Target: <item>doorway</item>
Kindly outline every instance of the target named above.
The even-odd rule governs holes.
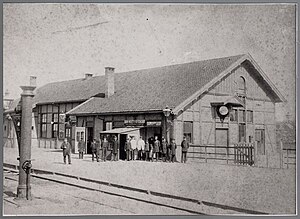
[[[126,159],[126,155],[125,146],[127,135],[125,134],[120,134],[120,138],[119,141],[120,139],[119,144],[120,144],[119,153],[119,158],[120,160],[124,160]]]
[[[94,131],[93,127],[88,127],[87,130],[87,154],[91,154],[92,152],[92,150],[91,145],[93,141]]]
[[[85,131],[85,127],[76,127],[75,130],[76,135],[75,136],[75,146],[74,144],[75,148],[74,146],[75,150],[74,153],[78,153],[78,143],[82,137],[83,141],[86,141]]]
[[[226,153],[228,153],[228,129],[216,129],[216,147],[215,152],[216,154],[220,154],[222,156],[226,156]]]
[[[257,154],[260,155],[265,155],[265,133],[264,129],[255,129],[255,140],[257,143]]]

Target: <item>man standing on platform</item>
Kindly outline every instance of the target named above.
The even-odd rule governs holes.
[[[137,158],[137,150],[138,152],[137,147],[137,142],[135,138],[135,136],[133,136],[130,142],[131,143],[132,153],[132,160],[136,160]]]
[[[163,162],[166,162],[166,158],[167,154],[168,143],[164,137],[163,135],[161,144],[162,158]]]
[[[169,147],[170,149],[170,155],[169,153],[170,157],[170,162],[176,162],[176,151],[177,145],[176,147],[175,139],[171,139],[171,143]]]
[[[138,159],[141,160],[143,159],[143,154],[145,147],[145,143],[142,137],[143,136],[140,136],[140,140],[139,138],[137,145],[138,145]]]
[[[64,141],[61,146],[61,149],[63,149],[63,158],[65,165],[66,163],[66,156],[68,156],[68,163],[71,164],[71,155],[70,157],[71,150],[71,146],[69,142],[68,143],[67,138],[65,138]]]
[[[101,142],[100,138],[99,137],[97,141],[96,139],[96,157],[98,163],[99,161],[100,157],[101,145],[100,141]]]
[[[156,161],[157,162],[158,160],[159,152],[161,144],[160,145],[160,141],[159,141],[157,136],[155,136],[155,140],[153,144],[154,144],[153,147],[152,162],[155,155]]]
[[[96,160],[99,161],[99,160],[97,152],[97,146],[96,139],[93,139],[93,142],[91,143],[92,157],[92,163],[94,161],[94,157],[96,157]]]
[[[112,159],[110,160],[115,161],[119,160],[118,159],[118,155],[119,147],[118,141],[116,136],[113,137],[112,146]]]
[[[186,163],[187,159],[187,153],[189,146],[188,140],[187,142],[185,135],[183,138],[183,140],[181,144],[182,150],[181,163]]]
[[[105,136],[102,142],[102,157],[104,158],[102,158],[104,162],[106,161],[107,151],[109,144],[109,143],[106,138]]]
[[[127,161],[129,161],[131,158],[131,147],[130,138],[128,137],[125,143],[125,148]]]
[[[85,141],[84,143],[83,139],[82,137],[78,143],[78,149],[79,155],[79,159],[83,159],[83,154],[85,151]]]

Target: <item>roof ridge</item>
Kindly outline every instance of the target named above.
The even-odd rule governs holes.
[[[131,73],[139,71],[150,70],[155,70],[155,69],[171,67],[184,65],[187,64],[198,63],[208,61],[214,61],[219,59],[223,59],[236,57],[245,55],[247,54],[240,54],[236,55],[222,57],[219,57],[211,59],[207,59],[195,61],[189,62],[179,63],[171,65],[166,65],[149,68],[145,68],[133,70],[127,71],[117,72],[114,74],[120,74]],[[43,87],[47,85],[63,83],[63,82],[67,82],[81,80],[86,80],[83,78],[78,78],[76,79],[68,80],[52,82],[46,84],[40,87]],[[103,77],[106,75],[96,75],[91,78],[96,78]]]
[[[219,57],[211,59],[207,59],[195,61],[189,62],[180,63],[169,65],[159,66],[150,68],[146,68],[138,69],[130,71],[122,72],[116,72],[116,74],[118,74],[134,72],[146,70],[153,70],[161,68],[177,66],[185,65],[187,64],[198,63],[208,61],[215,61],[219,59],[224,59],[228,58],[239,57],[239,56],[241,57],[247,54],[245,54],[245,53],[243,54],[233,55],[231,56]]]

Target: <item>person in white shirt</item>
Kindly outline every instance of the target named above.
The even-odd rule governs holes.
[[[141,139],[139,139],[137,144],[138,146],[137,145],[138,149],[138,159],[141,160],[143,159],[143,154],[145,147],[145,143],[141,135],[140,138]]]
[[[132,153],[132,160],[136,160],[137,156],[137,142],[134,136],[133,136],[130,142],[131,143]]]

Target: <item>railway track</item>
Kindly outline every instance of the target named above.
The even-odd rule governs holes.
[[[54,174],[41,171],[33,170],[31,176],[37,180],[51,182],[58,184],[91,192],[91,197],[81,198],[83,197],[77,197],[71,194],[68,195],[86,202],[97,203],[99,204],[93,197],[100,193],[106,196],[118,200],[121,204],[122,200],[130,200],[131,203],[137,203],[141,205],[150,205],[154,208],[159,209],[168,209],[163,212],[174,212],[174,214],[212,215],[221,215],[244,214],[250,215],[265,214],[267,213],[254,211],[246,209],[242,209],[224,205],[187,198],[171,195],[142,190],[114,184],[88,179],[58,173]],[[4,179],[17,182],[18,170],[4,166]],[[3,200],[12,205],[19,205],[11,200],[5,199]],[[130,211],[126,214],[135,214],[138,212]],[[110,208],[114,208],[114,205],[109,205]],[[122,210],[122,205],[118,207]],[[105,203],[99,203],[101,204],[105,205]],[[34,185],[33,181],[32,185]]]

